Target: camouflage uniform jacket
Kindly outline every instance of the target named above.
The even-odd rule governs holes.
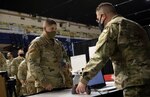
[[[65,87],[66,81],[69,79],[66,79],[65,74],[63,72],[64,70],[62,65],[65,61],[66,64],[70,64],[70,62],[66,53],[60,42],[61,41],[59,41],[55,39],[49,39],[43,35],[41,35],[41,36],[34,39],[31,43],[29,47],[28,51],[26,55],[28,69],[31,74],[35,80],[35,81],[39,83],[36,87],[41,87],[42,84],[50,84],[55,88]],[[71,78],[71,74],[70,76],[68,71],[67,75],[70,79]]]
[[[115,83],[118,88],[122,88],[139,85],[148,84],[150,80],[150,59],[149,55],[150,55],[149,51],[150,47],[150,42],[146,33],[144,29],[136,23],[123,17],[117,15],[112,18],[110,22],[108,22],[103,31],[99,37],[98,41],[96,44],[96,50],[93,56],[87,64],[83,72],[82,78],[81,76],[80,81],[85,84],[100,70],[101,70],[103,66],[104,66],[108,59],[112,59],[111,60],[113,64],[115,80]]]
[[[10,77],[11,74],[11,66],[10,68],[11,64],[11,63],[14,58],[10,59],[8,59],[6,60],[7,68],[7,70]]]
[[[19,57],[14,58],[11,63],[10,67],[11,75],[12,76],[16,75],[17,78],[18,68],[18,67],[23,60],[24,60],[24,57],[17,56]]]
[[[25,60],[23,60],[18,67],[18,79],[20,80],[24,80],[25,82],[27,75],[27,65]]]

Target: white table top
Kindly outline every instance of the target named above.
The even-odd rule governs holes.
[[[86,93],[82,94],[73,94],[71,93],[71,89],[64,89],[66,90],[55,91],[43,93],[29,96],[25,96],[28,97],[90,97],[100,94],[97,92],[91,92],[91,94],[90,95],[84,94]]]
[[[99,95],[113,92],[117,91],[117,90],[114,85],[114,82],[107,82],[105,87],[101,88],[102,89],[97,89],[97,91],[94,91],[92,88],[91,93],[90,95],[85,94],[87,93],[81,94],[73,94],[71,93],[71,89],[67,89],[58,91],[53,91],[39,94],[28,96],[25,97],[91,97]]]

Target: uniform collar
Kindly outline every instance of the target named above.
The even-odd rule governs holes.
[[[116,18],[122,16],[120,15],[116,14],[118,15],[114,15],[111,19],[106,25],[105,27],[106,27]]]
[[[111,20],[112,20],[120,16],[121,15],[114,15]]]
[[[18,59],[24,59],[24,57],[18,56]]]
[[[46,42],[51,44],[54,45],[54,40],[56,39],[52,38],[54,39],[49,39],[46,35],[42,34],[41,34],[40,38],[41,36]]]

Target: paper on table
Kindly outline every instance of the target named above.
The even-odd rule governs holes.
[[[82,71],[82,67],[83,69],[86,65],[86,55],[84,54],[81,55],[73,56],[71,58],[72,72],[81,72]]]

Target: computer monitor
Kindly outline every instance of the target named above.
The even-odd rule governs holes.
[[[106,86],[106,84],[104,78],[104,77],[101,71],[100,71],[95,75],[97,76],[94,76],[88,83],[88,87],[89,85],[91,89],[99,89],[105,86]]]

